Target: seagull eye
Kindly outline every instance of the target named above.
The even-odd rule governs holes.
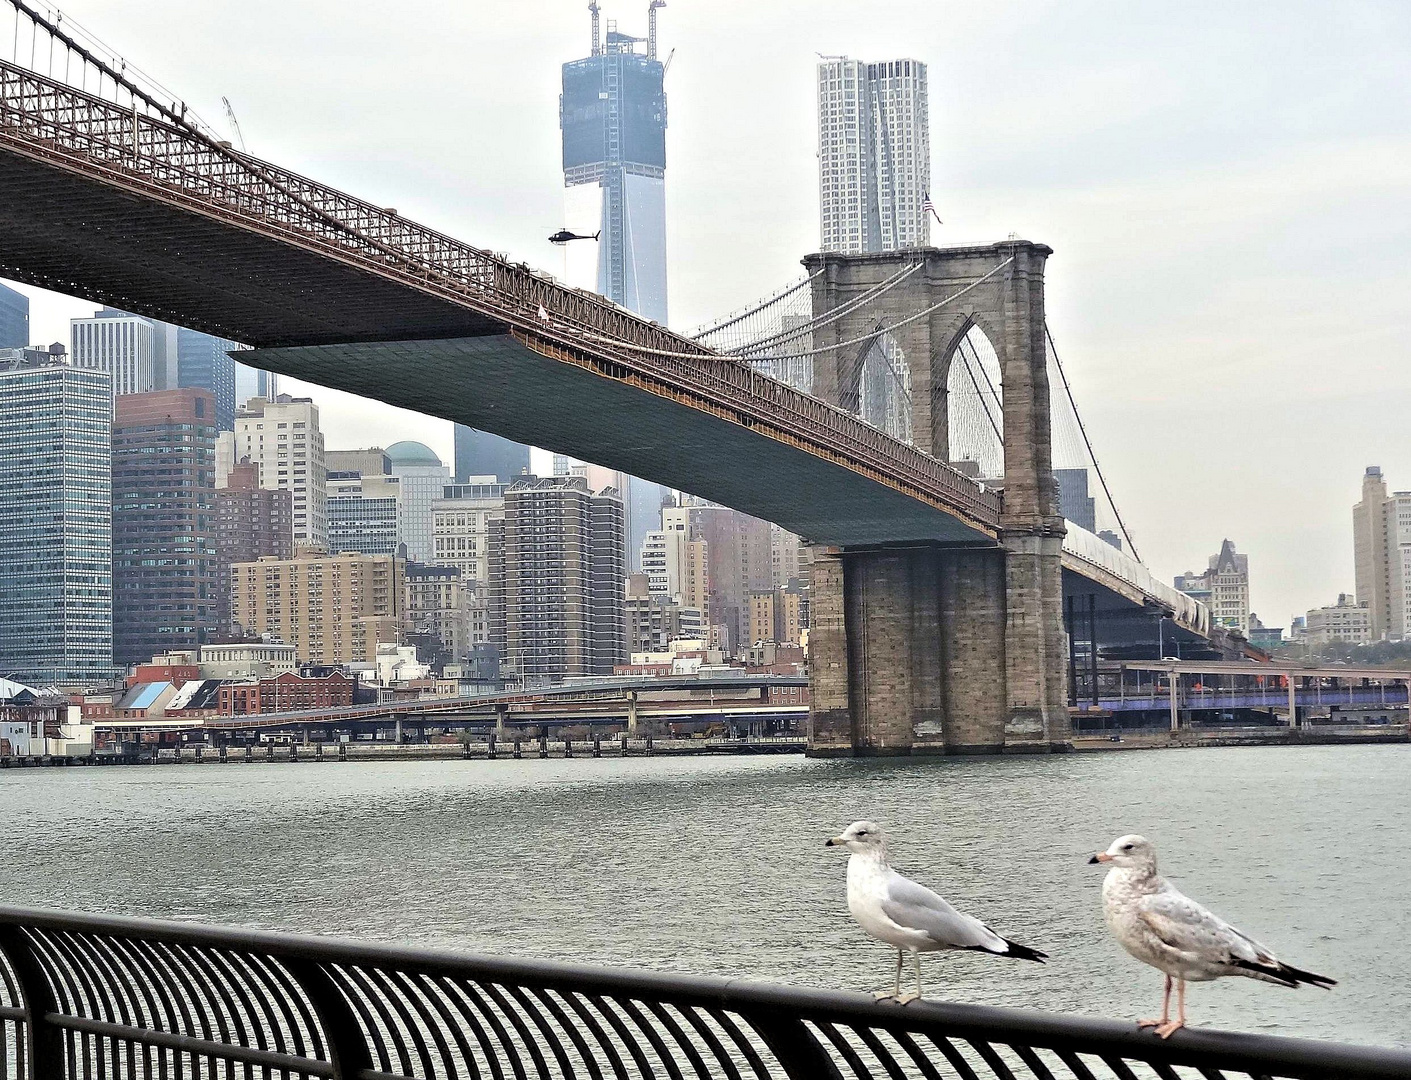
[[[1134,845],[1130,844],[1126,844],[1123,848],[1124,851],[1129,851],[1133,849]]]

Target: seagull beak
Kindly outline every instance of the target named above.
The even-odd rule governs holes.
[[[1111,862],[1113,857],[1105,852],[1100,852],[1093,855],[1089,860],[1089,864],[1097,864]]]
[[[825,842],[825,846],[829,847],[838,846],[842,846],[846,841],[841,837],[834,837],[829,839]]]

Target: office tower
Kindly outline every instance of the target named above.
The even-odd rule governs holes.
[[[30,344],[29,321],[29,300],[27,296],[0,283],[0,349],[23,349]]]
[[[1053,477],[1058,489],[1059,512],[1066,520],[1090,532],[1096,532],[1095,499],[1089,496],[1089,474],[1086,468],[1053,469]]]
[[[459,483],[443,487],[442,497],[432,503],[434,563],[454,567],[461,571],[463,581],[482,591],[489,582],[489,538],[491,521],[503,516],[505,484],[463,484]]]
[[[149,320],[153,326],[152,341],[153,377],[154,389],[160,390],[175,389],[180,386],[179,373],[179,332],[177,326],[156,320]],[[104,309],[104,315],[130,317],[129,313],[121,312],[116,309]]]
[[[116,664],[130,665],[170,651],[197,648],[215,633],[218,622],[215,502],[215,402],[209,391],[188,388],[118,396],[116,401],[112,437],[113,652]]]
[[[328,519],[328,551],[335,554],[349,550],[366,554],[396,554],[401,539],[402,513],[401,482],[391,474],[391,459],[382,447],[325,451]]]
[[[491,633],[507,671],[522,679],[611,674],[614,665],[625,659],[626,643],[623,610],[623,586],[626,565],[623,506],[616,491],[591,492],[584,478],[540,478],[528,475],[506,489],[504,515],[490,522]]]
[[[649,587],[646,574],[630,574],[625,584],[624,614],[628,653],[666,652],[673,640],[699,638],[702,632],[702,613],[698,610],[683,608],[677,601],[653,591]]]
[[[1175,588],[1210,605],[1213,624],[1237,630],[1247,636],[1250,629],[1250,602],[1248,557],[1237,553],[1232,542],[1225,539],[1219,552],[1209,558],[1207,570],[1200,574],[1188,572],[1175,578]]]
[[[457,423],[454,427],[454,482],[464,484],[474,477],[494,476],[500,483],[510,483],[520,476],[528,472],[530,463],[530,447]]]
[[[215,398],[217,428],[222,431],[233,431],[236,406],[236,363],[229,354],[240,347],[233,342],[181,327],[177,332],[177,385],[184,387],[197,387],[210,391]]]
[[[706,563],[706,619],[710,626],[723,628],[721,646],[729,652],[748,645],[751,594],[771,591],[773,587],[773,556],[770,524],[728,508],[698,501],[684,506],[666,508],[662,511],[663,531],[683,532],[692,540],[704,541]]]
[[[157,388],[154,363],[155,329],[151,320],[105,308],[92,318],[70,320],[72,362],[75,367],[104,370],[110,374],[113,397],[127,394],[151,392]]]
[[[234,378],[235,406],[237,410],[252,398],[257,397],[272,400],[278,397],[278,378],[276,374],[252,367],[236,361],[234,365]]]
[[[704,540],[691,540],[684,529],[650,531],[644,539],[639,558],[642,575],[646,577],[650,592],[673,600],[684,607],[705,611],[707,607],[706,568],[708,557]]]
[[[445,663],[457,661],[469,654],[472,647],[472,618],[474,594],[458,568],[409,562],[406,567],[405,583],[406,599],[404,607],[406,624],[411,642],[417,646],[419,658],[439,672]]]
[[[328,548],[330,553],[355,552],[366,554],[396,554],[399,541],[401,490],[399,477],[328,470],[327,478]]]
[[[402,440],[386,448],[392,476],[398,480],[400,488],[400,516],[399,539],[406,547],[406,556],[410,561],[428,563],[433,561],[434,552],[432,504],[443,495],[443,490],[450,480],[450,471],[430,448],[419,442]]]
[[[664,195],[666,100],[663,85],[664,67],[656,57],[656,7],[650,6],[646,55],[635,52],[642,40],[620,32],[609,19],[605,43],[599,43],[598,5],[594,2],[591,56],[563,65],[560,110],[564,180],[570,190],[569,223],[580,231],[598,232],[597,291],[615,302],[661,324],[667,323],[667,298]]]
[[[268,490],[288,489],[292,496],[294,545],[297,549],[305,546],[327,551],[326,467],[323,435],[319,428],[319,410],[311,399],[280,395],[275,399],[252,398],[237,410],[231,453],[233,462],[247,460],[258,467],[260,486]]]
[[[908,58],[871,64],[843,57],[829,57],[818,64],[819,167],[821,246],[824,252],[855,253],[924,246],[929,243],[929,225],[923,205],[930,188],[930,162],[926,64]]]
[[[1353,509],[1353,527],[1356,597],[1358,602],[1367,603],[1371,640],[1406,638],[1411,624],[1411,492],[1389,493],[1379,466],[1369,466],[1364,473],[1361,500]]]
[[[776,525],[770,524],[771,561],[771,577],[773,585],[776,589],[786,588],[793,582],[806,579],[811,567],[810,552],[798,536]]]
[[[0,352],[0,674],[34,685],[93,686],[113,675],[112,639],[111,450],[112,395],[106,371],[69,367],[61,345],[55,351],[19,350]]]
[[[353,474],[364,476],[391,476],[391,462],[387,455],[387,451],[380,447],[354,449],[325,450],[326,474],[331,475],[335,473],[344,475]]]
[[[405,593],[405,560],[395,556],[346,553],[334,556],[303,552],[288,560],[269,557],[231,566],[233,614],[238,627],[248,636],[270,635],[295,646],[299,663],[326,665],[374,662],[378,643],[400,641]]]
[[[234,626],[231,614],[231,581],[230,566],[235,563],[253,562],[264,556],[287,559],[293,556],[292,495],[289,490],[266,490],[259,486],[259,470],[253,463],[245,462],[232,467],[226,479],[226,485],[215,490],[215,510],[217,553],[217,621],[221,635],[234,633]]]

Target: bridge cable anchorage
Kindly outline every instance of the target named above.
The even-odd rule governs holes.
[[[979,278],[931,306],[888,326],[882,327],[857,338],[798,353],[792,353],[761,359],[782,359],[808,357],[835,351],[870,340],[881,334],[886,334],[939,310],[981,285],[1014,262],[1012,255]],[[668,358],[732,360],[747,363],[756,358],[743,355],[717,354],[663,350],[633,343],[626,343],[589,332],[583,335],[587,339],[609,344],[637,353]]]
[[[1044,331],[1050,354],[1053,358],[1074,417],[1085,444],[1089,459],[1092,463],[1110,507],[1132,555],[1140,563],[1140,558],[1124,521],[1111,494],[1107,480],[1097,460],[1084,423],[1079,412],[1065,371],[1059,357],[1049,325],[1045,318]]]
[[[747,344],[740,350],[745,353],[770,347],[779,343],[810,335],[817,329],[834,323],[853,311],[882,296],[926,264],[923,260],[905,267],[865,293],[797,327],[789,328]]]

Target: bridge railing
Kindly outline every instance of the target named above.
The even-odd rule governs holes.
[[[753,1080],[941,1080],[1078,1080],[1195,1077],[1334,1077],[1363,1080],[1411,1076],[1411,1054],[1402,1051],[1188,1029],[1166,1042],[1132,1025],[992,1008],[929,1003],[900,1007],[859,995],[372,945],[262,932],[0,907],[0,1077],[22,1080],[194,1077],[201,1080],[320,1077],[332,1080],[518,1080],[581,1077]]]

